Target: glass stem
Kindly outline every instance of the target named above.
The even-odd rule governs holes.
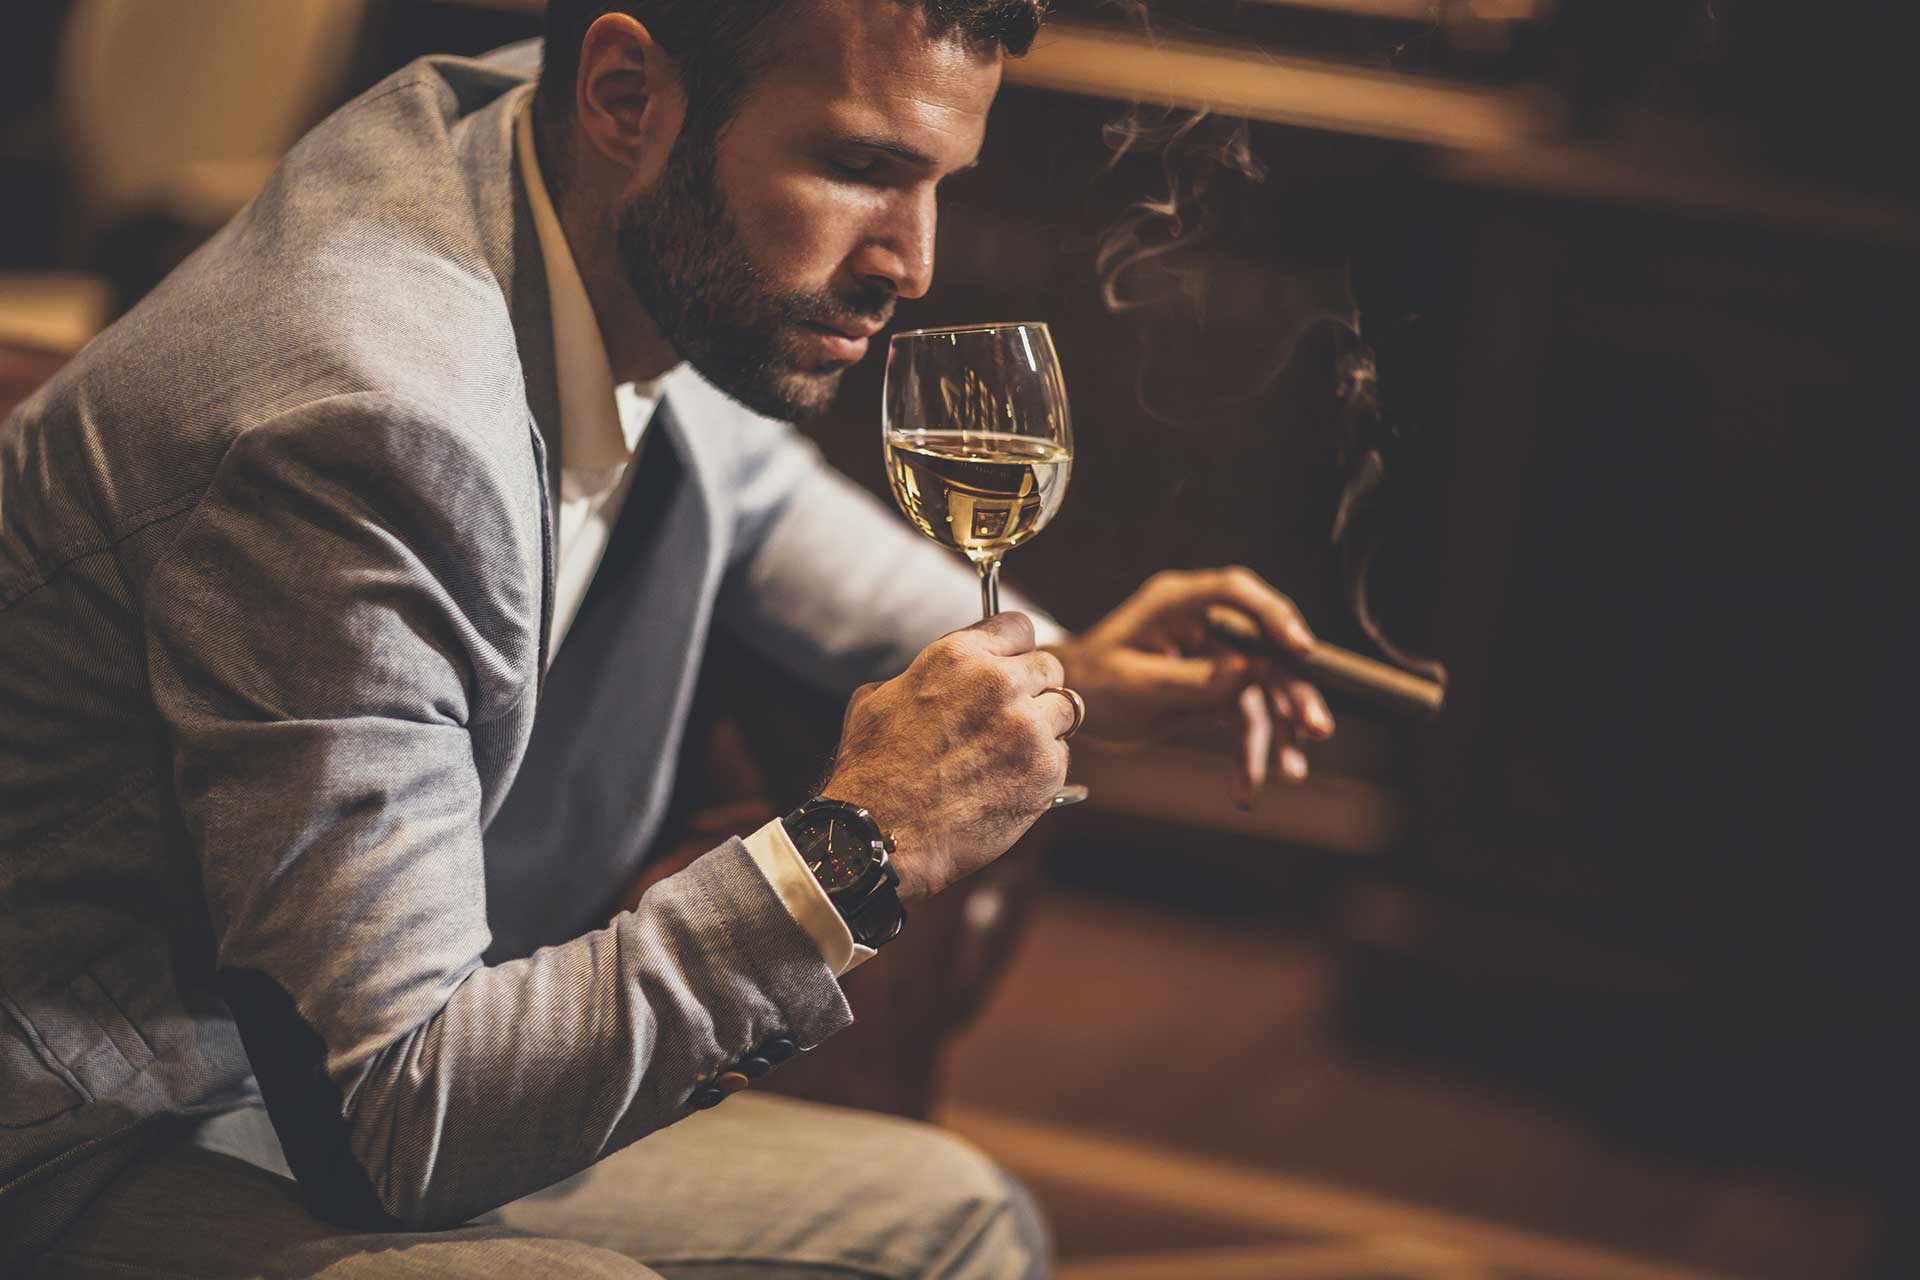
[[[1000,613],[998,583],[998,579],[1001,562],[999,556],[976,561],[981,580],[983,618],[991,618]]]

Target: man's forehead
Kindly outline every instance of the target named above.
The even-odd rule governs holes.
[[[954,32],[930,36],[923,6],[901,0],[807,0],[782,26],[760,87],[783,100],[783,105],[809,104],[808,114],[849,133],[908,130],[918,137],[909,144],[930,151],[944,139],[942,158],[957,164],[970,159],[1001,79],[998,48],[984,48]],[[948,155],[956,144],[967,154]]]

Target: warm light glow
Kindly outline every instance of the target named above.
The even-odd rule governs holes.
[[[1226,47],[1145,38],[1057,22],[1045,28],[1029,55],[1006,63],[1006,80],[1019,85],[1218,112],[1264,121],[1473,150],[1510,148],[1526,142],[1541,130],[1523,98],[1504,91],[1421,80],[1415,77],[1368,71],[1323,61],[1275,56]]]
[[[1356,16],[1427,22],[1449,16],[1446,11],[1456,5],[1449,0],[1253,0],[1258,3],[1284,7],[1315,9],[1352,14]],[[1468,7],[1473,17],[1493,20],[1526,21],[1544,17],[1551,6],[1551,0],[1469,0]]]

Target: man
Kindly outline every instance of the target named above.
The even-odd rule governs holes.
[[[1115,740],[1231,713],[1244,725],[1240,798],[1332,725],[1311,687],[1237,658],[1194,656],[1206,604],[1235,602],[1291,647],[1311,642],[1288,603],[1244,570],[1162,575],[1088,633],[1036,648],[1035,623],[1015,612],[950,633],[974,598],[956,566],[828,469],[780,422],[817,412],[900,299],[929,289],[937,184],[974,161],[1004,56],[1032,40],[1043,0],[555,0],[542,82],[457,59],[415,63],[334,115],[293,151],[256,202],[0,430],[0,982],[0,1241],[53,1274],[397,1273],[1012,1275],[1040,1273],[1046,1245],[1023,1198],[981,1157],[919,1126],[751,1097],[677,1125],[850,1021],[836,977],[886,943],[912,904],[998,856],[1037,818],[1064,777],[1073,731]],[[801,675],[855,693],[821,802],[718,847],[607,920],[655,832],[708,626],[720,624]]]

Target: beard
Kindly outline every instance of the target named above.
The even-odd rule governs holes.
[[[890,287],[878,286],[849,295],[780,289],[746,250],[717,181],[716,132],[687,122],[656,184],[621,211],[616,226],[618,251],[627,280],[664,339],[708,381],[751,409],[771,417],[796,421],[815,416],[830,406],[848,362],[806,355],[809,324],[840,328],[886,321],[896,296]]]

